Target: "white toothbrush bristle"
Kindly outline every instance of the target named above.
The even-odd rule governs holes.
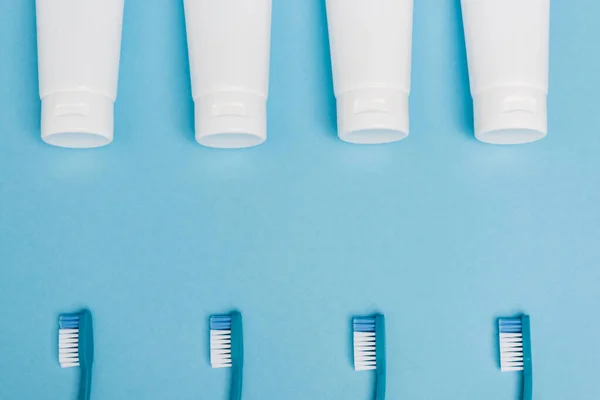
[[[58,343],[59,353],[59,363],[62,368],[71,368],[80,366],[79,357],[79,317],[69,316],[61,317],[59,323],[59,339]]]
[[[231,351],[231,331],[229,330],[225,331],[211,330],[210,335],[210,354],[211,364],[213,368],[228,368],[232,366]]]

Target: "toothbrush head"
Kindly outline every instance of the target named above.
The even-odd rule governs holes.
[[[93,363],[94,354],[93,343],[93,327],[91,314],[89,310],[84,310],[80,312],[72,314],[63,314],[59,316],[59,363],[62,368],[71,368],[75,367],[90,368]]]
[[[236,311],[229,315],[224,315],[212,316],[210,319],[210,360],[212,368],[230,368],[234,366],[241,367],[243,363],[243,347],[242,318],[240,313]]]
[[[232,368],[231,342],[231,329],[232,323],[231,316],[212,316],[210,319],[210,360],[212,368]]]
[[[520,317],[516,318],[500,318],[498,321],[500,356],[500,364],[502,372],[521,371],[525,369],[526,357],[524,357],[524,340],[529,340],[528,333],[524,332],[524,322],[523,318],[527,318],[526,329],[528,329],[528,317]]]
[[[353,323],[354,362],[355,371],[374,370],[377,368],[376,357],[376,335],[375,318],[368,317],[366,318],[354,318]]]
[[[359,317],[353,319],[353,336],[354,358],[354,366],[356,371],[385,369],[385,339],[384,317],[380,313],[372,317]]]

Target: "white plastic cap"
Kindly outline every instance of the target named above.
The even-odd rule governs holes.
[[[217,92],[198,97],[195,101],[196,141],[202,145],[215,148],[243,148],[255,146],[265,142],[267,135],[267,111],[267,99],[262,96],[245,92]]]
[[[83,91],[67,91],[53,93],[42,98],[42,111],[41,132],[42,140],[51,145],[69,148],[91,148],[103,146],[112,142],[114,131],[114,100],[104,95]]]
[[[352,143],[361,144],[380,144],[398,141],[406,138],[409,133],[409,94],[404,91],[386,88],[367,88],[346,92],[337,97],[338,131],[338,135],[341,140]]]
[[[532,142],[544,138],[547,133],[547,94],[543,91],[538,89],[519,87],[500,87],[483,91],[474,96],[474,106],[475,134],[477,139],[483,142],[494,144],[519,144]]]

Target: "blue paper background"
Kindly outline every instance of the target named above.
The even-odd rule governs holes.
[[[239,307],[245,316],[246,367],[245,400],[369,399],[370,373],[355,373],[351,367],[350,316],[380,310],[388,317],[389,399],[516,399],[517,375],[498,372],[494,318],[526,310],[532,316],[535,399],[597,399],[600,392],[600,267],[600,23],[600,3],[595,0],[553,1],[549,138],[528,146],[502,147],[480,144],[473,138],[472,115],[459,1],[455,0],[416,0],[411,137],[402,143],[372,147],[353,146],[337,141],[324,0],[274,0],[269,140],[262,147],[239,151],[214,151],[195,145],[183,9],[181,0],[127,0],[115,142],[106,148],[86,151],[55,149],[40,141],[34,0],[0,0],[0,399],[74,399],[77,372],[57,367],[57,314],[86,305],[93,309],[96,326],[96,362],[93,399],[226,399],[227,372],[209,369],[207,343],[208,315]]]

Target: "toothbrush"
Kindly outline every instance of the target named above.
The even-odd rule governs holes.
[[[93,336],[93,326],[91,312],[87,309],[75,314],[62,314],[59,318],[59,363],[62,368],[67,368],[80,367],[81,371],[78,400],[89,400],[91,392],[92,368],[94,355]]]
[[[240,400],[242,393],[244,354],[243,345],[243,335],[242,318],[241,313],[236,311],[229,315],[213,316],[210,319],[210,360],[212,368],[232,368],[230,394],[230,400]]]
[[[500,318],[498,322],[499,328],[500,363],[502,372],[523,371],[523,386],[522,391],[523,393],[522,400],[532,400],[532,358],[531,347],[530,318],[528,315],[524,315],[516,318]]]
[[[381,314],[377,314],[371,317],[361,317],[353,319],[354,366],[356,371],[372,370],[376,370],[376,383],[374,400],[384,400],[386,389],[386,357],[385,334],[385,317]]]

